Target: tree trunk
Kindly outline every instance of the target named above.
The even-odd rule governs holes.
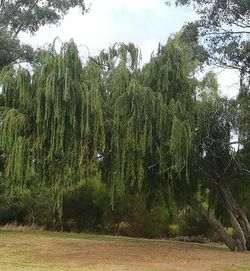
[[[239,251],[246,251],[246,239],[243,231],[241,227],[236,218],[230,210],[228,210],[230,217],[231,223],[234,230],[234,239],[237,244],[237,247]]]
[[[192,201],[191,204],[190,204],[193,209],[198,212],[201,217],[208,221],[208,222],[214,229],[223,242],[226,244],[231,251],[235,251],[242,250],[242,246],[228,234],[219,220],[218,220],[211,214],[197,201]]]
[[[240,240],[242,244],[245,249],[250,250],[250,225],[247,217],[244,211],[237,205],[227,184],[222,178],[218,182],[218,186],[220,194],[221,194],[222,198],[226,205],[227,211],[229,213],[231,222],[236,234],[236,237]]]

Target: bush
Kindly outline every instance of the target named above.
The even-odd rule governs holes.
[[[189,236],[196,236],[201,235],[206,237],[210,237],[213,236],[213,230],[206,220],[203,219],[199,216],[192,210],[187,210],[183,215],[181,219],[180,226],[180,231],[182,235]]]
[[[24,207],[16,200],[12,202],[8,202],[7,199],[5,203],[0,205],[0,224],[3,225],[11,223],[15,223],[14,222],[19,224],[27,222],[25,220],[27,213]]]
[[[49,229],[54,227],[55,222],[54,211],[54,195],[55,194],[51,193],[51,189],[45,187],[41,187],[38,192],[37,188],[34,190],[30,190],[26,193],[22,195],[23,206],[26,210],[26,214],[27,212],[25,219],[27,225],[35,224],[40,226],[44,226]]]
[[[150,210],[146,227],[145,228],[145,235],[148,237],[152,238],[156,238],[165,237],[167,233],[168,229],[169,219],[169,214],[167,208],[163,206],[155,206]]]
[[[65,231],[90,231],[99,232],[103,230],[105,225],[106,212],[110,209],[110,199],[109,195],[104,186],[97,181],[92,181],[94,182],[84,184],[78,188],[64,195],[63,204],[63,227]]]
[[[11,223],[30,225],[36,224],[37,225],[50,227],[53,223],[53,198],[49,189],[43,188],[38,190],[33,188],[34,189],[26,189],[20,193],[16,193],[10,197],[3,193],[3,190],[1,194],[0,207],[0,224],[3,225]]]
[[[164,206],[154,206],[150,209],[147,209],[146,204],[146,198],[143,194],[139,196],[129,196],[122,198],[117,201],[114,209],[109,215],[109,224],[107,224],[107,229],[109,233],[135,237],[157,238],[166,237],[169,221],[169,214],[167,208]]]

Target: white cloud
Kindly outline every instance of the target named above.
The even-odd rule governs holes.
[[[132,42],[141,48],[144,61],[147,61],[152,51],[157,49],[158,42],[165,43],[169,35],[179,30],[185,21],[194,18],[194,12],[188,9],[184,9],[170,8],[166,6],[163,0],[108,0],[104,1],[98,0],[90,0],[91,4],[90,12],[81,17],[79,9],[72,9],[58,27],[43,27],[32,37],[28,34],[22,34],[21,39],[25,42],[31,43],[35,46],[43,46],[44,44],[52,42],[55,37],[59,37],[63,42],[73,38],[78,45],[86,45],[89,49],[91,54],[97,54],[100,50],[108,47],[116,42]]]
[[[157,49],[159,42],[165,44],[170,34],[172,34],[180,30],[184,23],[195,19],[197,15],[189,8],[185,8],[167,7],[163,0],[88,0],[87,4],[91,4],[90,12],[82,16],[78,9],[72,9],[59,26],[48,27],[48,26],[43,27],[32,37],[28,34],[23,34],[20,36],[22,40],[35,46],[40,47],[53,41],[57,36],[62,42],[69,41],[72,37],[78,45],[82,57],[88,57],[88,50],[91,55],[97,55],[99,51],[108,47],[116,42],[132,42],[141,49],[143,62],[147,62],[150,58],[151,53]],[[221,92],[224,96],[226,94],[231,97],[236,95],[238,89],[234,85],[238,78],[236,73],[232,71],[220,72],[218,76],[221,88]]]
[[[239,73],[232,69],[218,69],[218,78],[220,89],[221,94],[230,98],[236,98],[239,90],[239,86],[240,84],[239,80],[240,76]]]

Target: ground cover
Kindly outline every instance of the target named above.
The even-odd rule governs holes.
[[[0,270],[11,271],[39,271],[43,270],[60,271],[149,271],[157,270],[162,271],[231,271],[250,271],[250,253],[233,253],[229,251],[222,246],[208,245],[204,245],[158,240],[151,240],[127,238],[80,234],[66,234],[46,232],[30,232],[0,231]]]

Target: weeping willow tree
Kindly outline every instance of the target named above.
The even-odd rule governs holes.
[[[102,52],[95,62],[105,67],[102,73],[102,94],[104,98],[103,111],[105,115],[105,149],[102,155],[101,167],[102,179],[109,185],[112,195],[112,205],[115,205],[115,197],[125,193],[140,193],[141,189],[145,191],[154,187],[167,193],[168,200],[176,200],[185,206],[194,197],[199,189],[198,177],[194,177],[197,171],[191,167],[196,166],[194,157],[196,153],[194,138],[194,116],[195,92],[194,85],[189,78],[189,65],[184,53],[176,40],[170,39],[166,46],[159,47],[157,54],[142,70],[138,69],[139,65],[139,54],[133,47],[121,45],[117,48],[112,47],[108,51]]]
[[[102,96],[104,97],[103,110],[105,117],[105,149],[102,155],[103,158],[101,168],[102,178],[110,188],[112,197],[112,204],[113,206],[115,197],[126,193],[136,193],[141,190],[145,177],[145,161],[149,154],[153,152],[156,131],[167,132],[166,127],[167,109],[160,93],[153,92],[150,88],[143,85],[142,80],[142,75],[140,69],[140,53],[136,47],[132,44],[116,44],[107,51],[102,51],[100,55],[95,61],[104,67],[102,74]],[[164,138],[158,138],[163,145]]]
[[[224,105],[216,94],[217,86],[216,81],[212,74],[207,75],[201,83],[190,75],[190,61],[178,36],[169,40],[165,46],[159,46],[157,54],[153,56],[148,64],[140,69],[140,51],[132,44],[116,44],[107,50],[102,51],[98,57],[90,58],[86,65],[82,64],[75,44],[71,41],[63,46],[58,54],[52,45],[48,51],[41,51],[37,56],[37,62],[32,71],[10,68],[4,70],[1,75],[1,81],[3,85],[4,109],[1,133],[1,146],[5,159],[3,176],[10,187],[21,191],[33,181],[38,186],[45,185],[51,188],[55,196],[55,209],[60,220],[62,216],[62,198],[64,193],[78,184],[99,175],[110,189],[112,197],[111,204],[115,205],[115,198],[127,193],[135,194],[155,183],[167,192],[167,196],[182,206],[189,205],[211,224],[224,242],[232,250],[246,250],[248,242],[248,220],[234,200],[225,178],[229,176],[232,165],[232,153],[228,147],[230,142],[230,126],[223,115]],[[224,209],[229,209],[229,219],[236,232],[235,238],[231,237],[225,230],[221,222],[214,215],[215,193],[223,199],[220,203]],[[204,200],[211,202],[210,209],[206,209],[203,204]],[[203,90],[202,95],[197,97],[197,89]]]
[[[32,73],[23,69],[7,68],[2,73],[1,80],[3,84],[4,105],[3,122],[1,136],[1,146],[5,156],[4,178],[12,188],[21,190],[33,179],[39,185],[48,185],[55,193],[55,206],[59,216],[61,216],[61,208],[62,196],[65,190],[80,182],[98,174],[97,170],[99,162],[97,158],[99,153],[103,150],[105,141],[104,132],[104,125],[102,109],[102,98],[99,91],[99,74],[95,72],[95,68],[92,63],[83,67],[74,42],[69,42],[62,47],[58,54],[52,45],[48,51],[39,52],[37,65],[33,69]]]
[[[169,194],[184,205],[189,205],[210,223],[220,237],[231,250],[246,250],[248,246],[249,224],[246,216],[236,203],[230,191],[229,185],[224,179],[229,177],[234,163],[231,164],[233,153],[230,149],[230,126],[223,114],[224,106],[217,93],[218,86],[213,74],[207,74],[201,83],[190,76],[190,65],[178,39],[170,39],[167,45],[159,48],[156,56],[141,71],[130,69],[122,59],[116,67],[114,63],[107,78],[108,86],[118,86],[108,91],[109,95],[116,93],[121,93],[110,106],[110,125],[109,144],[105,146],[107,152],[103,160],[104,172],[114,194],[118,191],[136,191],[152,176],[155,182],[163,181],[168,188]],[[206,209],[202,203],[205,199],[203,187],[211,195],[217,194],[221,199],[219,205],[228,212],[228,218],[235,232],[234,237],[230,236],[225,230],[218,216],[214,213],[215,209],[210,199],[210,209]],[[197,100],[197,89],[203,90]],[[220,169],[218,177],[216,175],[216,169]],[[125,71],[120,73],[121,68]],[[121,85],[123,90],[119,90]]]

